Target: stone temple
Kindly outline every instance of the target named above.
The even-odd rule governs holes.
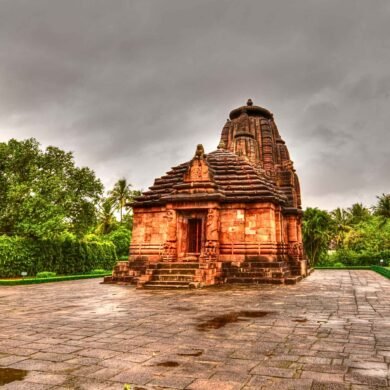
[[[302,216],[299,181],[285,143],[280,135],[271,112],[264,108],[254,105],[249,98],[246,105],[232,110],[222,130],[221,137],[217,150],[206,154],[202,145],[198,145],[192,159],[171,169],[167,174],[155,180],[154,185],[132,203],[134,213],[133,230],[128,261],[118,262],[111,277],[106,277],[105,282],[121,282],[136,283],[140,287],[195,287],[226,283],[256,284],[261,283],[295,283],[307,274],[307,263],[303,255],[301,230]]]

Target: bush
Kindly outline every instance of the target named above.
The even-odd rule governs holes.
[[[103,238],[111,242],[115,245],[117,255],[120,257],[124,256],[128,256],[130,242],[131,232],[130,230],[123,227],[120,227],[120,228],[112,232],[105,236]]]
[[[322,262],[318,265],[325,266],[336,266],[339,262],[345,266],[363,266],[380,265],[387,266],[390,261],[390,250],[385,250],[377,252],[371,252],[367,251],[363,252],[356,252],[351,250],[345,249],[340,249],[328,256],[328,259]],[[379,262],[383,259],[383,263]]]
[[[57,274],[54,272],[45,271],[43,272],[38,272],[36,275],[37,278],[44,278],[55,277]]]
[[[20,276],[22,272],[27,272],[28,275],[35,275],[39,272],[43,272],[49,270],[58,274],[65,275],[83,274],[94,269],[112,269],[116,262],[117,258],[114,244],[106,241],[98,242],[90,242],[67,237],[62,240],[33,240],[25,238],[4,236],[0,236],[0,277],[11,277]]]
[[[95,269],[90,272],[88,273],[91,274],[103,274],[107,273],[107,270],[101,269]]]
[[[377,266],[372,266],[371,269],[376,272],[389,279],[390,279],[390,270],[383,267]]]

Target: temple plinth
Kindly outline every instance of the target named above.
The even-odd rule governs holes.
[[[112,277],[106,278],[106,282],[136,282],[139,287],[185,287],[209,285],[221,283],[295,283],[307,274],[306,261],[303,254],[301,227],[302,214],[299,181],[285,143],[280,136],[271,112],[256,105],[249,99],[246,105],[231,111],[228,119],[222,130],[221,137],[217,150],[206,154],[202,145],[198,145],[192,159],[171,169],[167,174],[155,180],[154,185],[132,203],[134,214],[133,231],[128,262],[119,262],[114,271]]]

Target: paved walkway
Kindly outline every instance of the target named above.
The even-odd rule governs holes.
[[[348,389],[389,388],[390,338],[390,281],[371,271],[318,271],[296,286],[261,286],[257,288],[217,288],[189,291],[140,291],[130,287],[100,284],[97,279],[14,287],[0,287],[0,383],[13,374],[24,376],[23,380],[14,381],[4,385],[4,389],[122,389],[125,383],[133,384],[132,389],[190,389],[194,390],[243,389]]]

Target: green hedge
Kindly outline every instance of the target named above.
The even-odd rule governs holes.
[[[80,275],[61,276],[41,278],[32,278],[18,279],[4,280],[0,280],[0,285],[10,286],[11,285],[20,285],[33,284],[53,282],[84,279],[95,278],[99,278],[111,275],[111,273],[106,272],[108,273]]]
[[[318,264],[318,266],[327,266],[331,267],[336,265],[338,263],[345,266],[366,266],[379,265],[382,258],[383,264],[381,265],[387,266],[390,262],[390,250],[385,250],[377,252],[368,252],[368,251],[359,253],[351,250],[345,249],[340,249],[333,253],[325,260]]]
[[[54,272],[61,275],[73,275],[87,273],[94,269],[112,269],[117,260],[117,257],[114,244],[108,241],[94,242],[81,241],[69,238],[64,240],[46,241],[39,241],[16,237],[0,236],[0,277],[11,277],[20,276],[22,272],[26,272],[30,276],[35,275],[39,272],[47,271]]]
[[[372,266],[371,269],[376,272],[380,274],[389,279],[390,279],[390,269],[385,268],[380,266]]]

